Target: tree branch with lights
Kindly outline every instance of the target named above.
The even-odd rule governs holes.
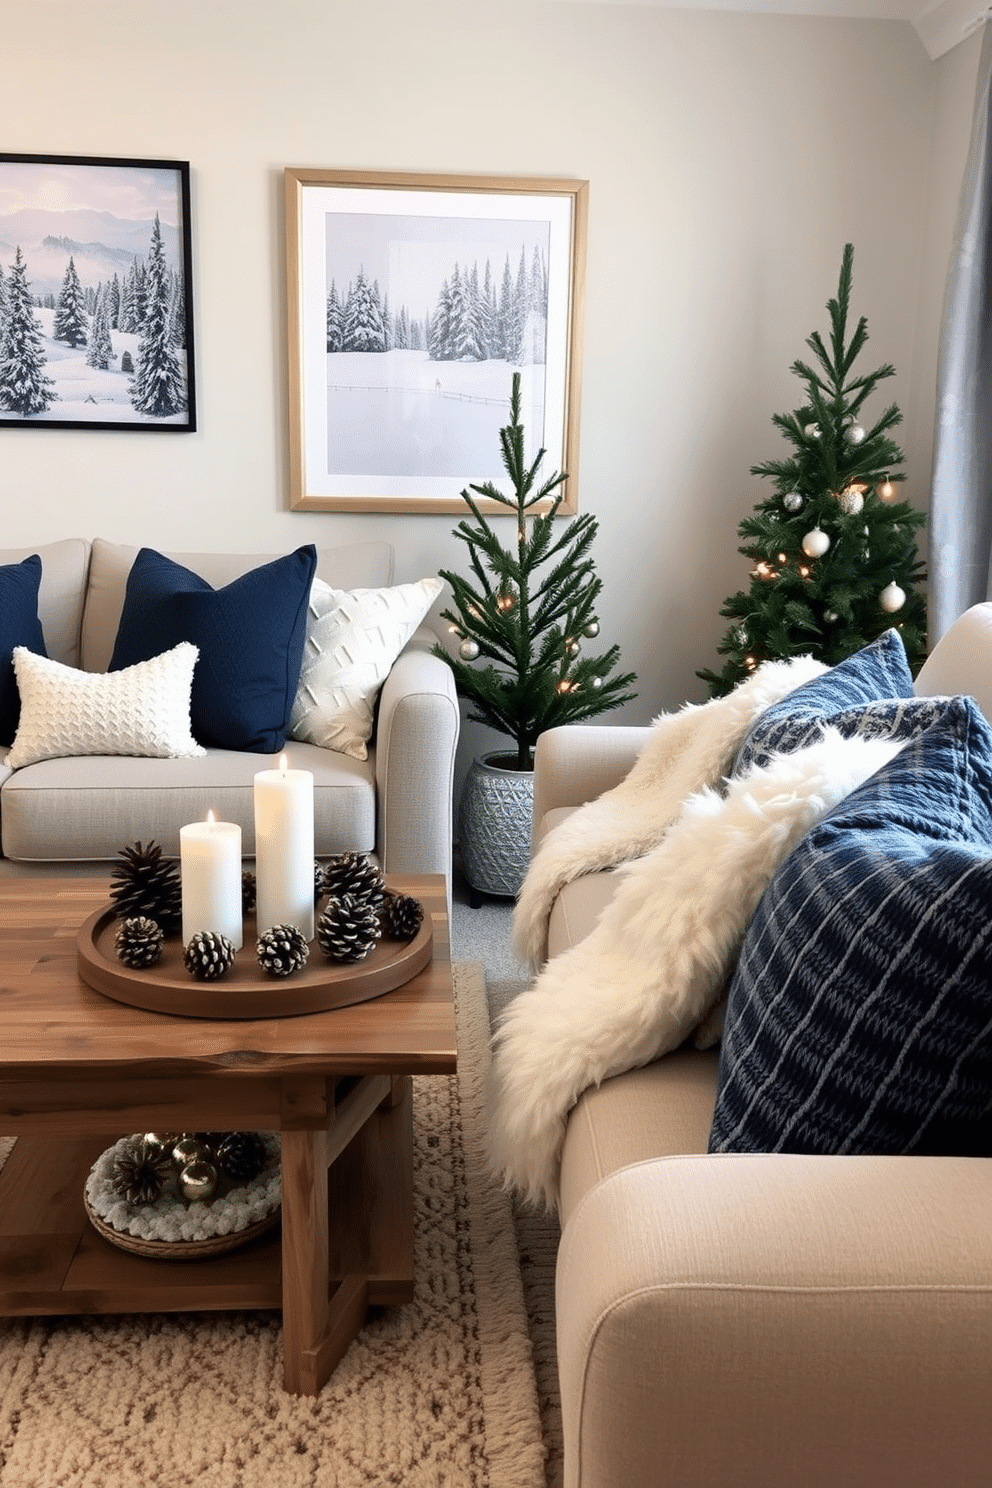
[[[717,651],[728,658],[721,671],[698,671],[713,696],[725,695],[764,660],[809,654],[831,666],[870,642],[893,624],[898,624],[914,672],[925,658],[927,605],[918,587],[926,577],[916,551],[916,534],[926,517],[895,495],[904,456],[889,434],[902,418],[896,405],[888,406],[873,423],[864,418],[863,407],[880,382],[895,374],[888,363],[867,374],[853,375],[854,364],[869,337],[863,316],[848,340],[847,328],[852,280],[853,246],[844,247],[837,295],[826,303],[830,318],[829,344],[815,331],[806,339],[815,362],[795,361],[790,369],[806,386],[805,403],[791,414],[775,414],[771,420],[794,450],[790,457],[753,466],[750,473],[773,480],[775,488],[739,526],[740,552],[753,562],[749,587],[730,596],[719,613],[732,621]]]
[[[460,520],[453,532],[468,547],[470,577],[439,570],[451,587],[453,607],[441,612],[458,642],[456,658],[439,645],[434,649],[453,669],[457,693],[470,703],[469,717],[514,740],[516,769],[531,770],[536,738],[548,728],[591,718],[633,700],[634,673],[613,674],[621,653],[617,644],[601,655],[585,655],[585,644],[600,633],[595,608],[602,586],[589,553],[599,528],[592,514],[581,514],[562,528],[555,524],[566,474],[538,480],[545,449],[528,465],[524,451],[524,429],[520,421],[520,374],[513,374],[509,424],[500,430],[501,456],[513,493],[507,496],[489,481],[461,492],[475,520]],[[516,517],[514,543],[505,546],[475,498],[490,498]],[[534,510],[549,501],[546,512]]]

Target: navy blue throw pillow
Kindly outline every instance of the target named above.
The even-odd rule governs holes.
[[[271,754],[282,749],[299,679],[306,629],[307,606],[316,564],[316,548],[311,544],[255,569],[217,590],[195,573],[152,549],[141,548],[130,573],[110,670],[118,670],[161,654],[185,640],[199,646],[200,654],[194,673],[191,702],[192,732],[201,745]]]
[[[42,571],[41,557],[35,554],[18,563],[0,566],[0,747],[13,744],[20,716],[20,698],[12,661],[13,648],[21,645],[42,656],[47,656],[42,628],[38,615],[38,597]]]
[[[812,828],[773,877],[747,933],[729,995],[709,1151],[992,1155],[992,754],[992,731],[973,699],[949,699],[944,718],[916,739]]]
[[[820,737],[825,722],[839,727],[846,737],[862,731],[856,724],[858,711],[884,701],[913,698],[913,680],[900,633],[893,627],[882,636],[821,675],[800,686],[764,711],[754,723],[738,754],[732,773],[738,777],[753,765],[766,766],[773,752],[794,752]],[[876,726],[874,736],[884,731]]]

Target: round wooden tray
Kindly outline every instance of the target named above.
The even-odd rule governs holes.
[[[203,1241],[175,1242],[143,1239],[115,1229],[97,1215],[84,1193],[84,1203],[88,1219],[96,1231],[111,1244],[124,1251],[151,1259],[182,1260],[199,1260],[226,1253],[242,1246],[274,1227],[281,1219],[281,1208],[277,1207],[260,1221],[227,1235],[212,1237]]]
[[[119,923],[113,905],[91,914],[77,934],[77,967],[80,978],[97,991],[117,1001],[153,1012],[213,1019],[249,1019],[292,1016],[340,1008],[373,999],[406,983],[432,960],[433,932],[427,915],[415,938],[407,943],[382,939],[363,961],[345,965],[328,960],[314,939],[306,967],[283,979],[262,973],[255,952],[257,933],[254,912],[244,915],[244,944],[227,975],[215,982],[195,980],[184,967],[181,937],[166,940],[160,962],[142,971],[126,967],[117,957],[113,943]]]

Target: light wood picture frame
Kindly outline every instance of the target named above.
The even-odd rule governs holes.
[[[488,480],[505,489],[498,431],[508,422],[512,376],[519,371],[528,460],[545,451],[539,474],[567,473],[560,513],[573,515],[577,507],[578,424],[588,182],[568,179],[346,171],[286,167],[284,174],[286,227],[289,418],[289,503],[292,510],[400,513],[466,513],[463,488]],[[482,509],[499,515],[505,508],[483,498]]]

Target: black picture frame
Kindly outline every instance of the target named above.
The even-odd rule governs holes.
[[[0,428],[58,429],[185,433],[196,430],[195,366],[189,162],[167,160],[0,152]]]

